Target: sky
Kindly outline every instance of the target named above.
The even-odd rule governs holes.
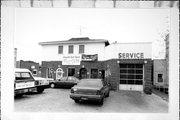
[[[109,9],[71,8],[17,8],[15,11],[15,18],[14,47],[17,48],[17,60],[29,60],[37,62],[41,62],[41,46],[37,43],[48,41],[54,41],[67,40],[73,37],[88,37],[91,39],[105,39],[112,43],[116,41],[119,43],[130,42],[152,42],[153,48],[153,58],[159,59],[164,58],[165,46],[163,41],[164,39],[164,34],[168,33],[169,26],[169,13],[168,9]]]

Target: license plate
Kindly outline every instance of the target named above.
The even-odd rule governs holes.
[[[88,98],[84,97],[80,98],[83,100],[88,100]]]
[[[28,89],[24,89],[24,91],[22,92],[27,93],[28,91]]]

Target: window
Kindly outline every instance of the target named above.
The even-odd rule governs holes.
[[[79,45],[79,53],[84,53],[84,45]]]
[[[69,54],[73,54],[73,45],[69,45]]]
[[[59,54],[63,54],[63,46],[58,46],[58,52]]]
[[[19,72],[21,73],[18,72],[16,73],[15,74],[15,79],[18,80],[28,80],[32,79],[32,77],[30,73],[28,72]]]
[[[68,76],[74,76],[75,74],[75,68],[68,68]]]
[[[37,75],[37,70],[35,68],[32,72],[33,75]]]
[[[53,74],[54,72],[53,68],[49,68],[51,67],[47,68],[46,76],[49,78],[53,78]]]
[[[163,82],[163,74],[158,74],[158,82]]]
[[[98,78],[98,69],[91,69],[91,78]]]

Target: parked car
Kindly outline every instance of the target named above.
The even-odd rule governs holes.
[[[17,97],[21,97],[22,95],[30,93],[35,91],[36,89],[35,85],[35,81],[31,72],[27,69],[25,69],[15,68],[15,73],[14,88],[14,96]]]
[[[51,81],[50,86],[52,88],[54,88],[57,87],[55,88],[60,87],[70,87],[70,88],[77,84],[79,81],[79,79],[73,76],[69,76],[67,77],[62,77],[62,78],[57,80]]]
[[[42,93],[44,90],[45,89],[49,87],[49,83],[48,78],[36,77],[34,77],[35,81],[36,90],[38,93]]]
[[[81,101],[84,101],[88,100],[92,101],[96,101],[100,103],[102,106],[105,97],[109,97],[110,89],[109,84],[105,81],[101,79],[82,79],[78,84],[71,88],[70,98],[74,100],[77,103]]]

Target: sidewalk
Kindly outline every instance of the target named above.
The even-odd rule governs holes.
[[[159,96],[164,100],[168,102],[169,102],[169,95],[158,90],[154,89],[152,89],[152,92],[157,95]]]

